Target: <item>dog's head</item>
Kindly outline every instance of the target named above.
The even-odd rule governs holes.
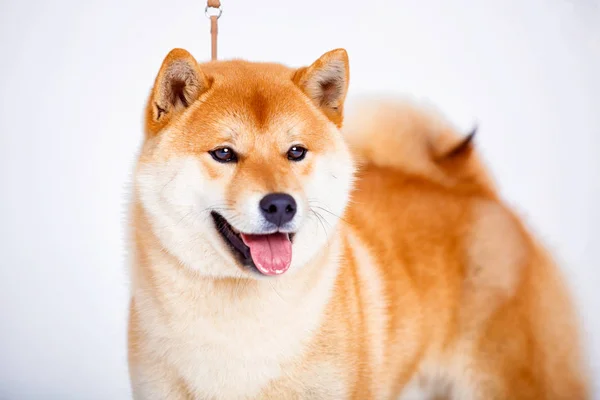
[[[185,50],[175,49],[165,58],[154,84],[146,109],[146,139],[135,175],[138,197],[156,234],[166,247],[186,265],[204,275],[226,277],[278,275],[307,263],[327,242],[346,207],[353,177],[353,165],[350,153],[339,131],[348,84],[349,67],[346,51],[341,49],[330,51],[306,68],[293,69],[276,64],[229,61],[200,64]]]

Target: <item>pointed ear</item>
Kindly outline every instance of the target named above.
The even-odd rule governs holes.
[[[349,76],[349,64],[347,52],[343,49],[337,49],[328,52],[323,55],[316,61],[311,66],[298,69],[294,75],[293,80],[302,90],[325,114],[329,119],[337,125],[341,126],[343,115],[343,107],[348,88]]]
[[[146,109],[146,120],[147,134],[151,136],[157,133],[185,109],[198,99],[201,94],[209,88],[209,81],[202,72],[193,56],[184,49],[172,49],[164,60],[155,81]]]

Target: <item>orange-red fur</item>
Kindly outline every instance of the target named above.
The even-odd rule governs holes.
[[[281,374],[264,373],[270,377],[251,393],[249,397],[276,399],[300,398],[397,399],[427,392],[427,398],[481,399],[589,399],[585,366],[581,357],[576,316],[560,273],[550,255],[501,199],[472,142],[467,142],[437,114],[409,104],[371,100],[356,105],[342,124],[343,104],[349,76],[345,51],[330,52],[310,67],[296,70],[279,65],[234,61],[197,64],[187,52],[178,49],[168,56],[160,71],[147,107],[147,137],[140,159],[140,168],[147,164],[159,165],[181,155],[197,157],[208,182],[228,182],[224,196],[233,204],[251,191],[302,190],[306,177],[318,172],[319,164],[311,160],[291,172],[288,160],[279,157],[285,133],[289,126],[281,119],[296,118],[292,125],[302,122],[300,138],[319,158],[340,146],[333,136],[323,133],[331,123],[339,128],[359,167],[348,205],[329,230],[327,244],[296,272],[269,280],[256,280],[243,274],[215,278],[187,267],[160,237],[151,214],[136,191],[132,209],[133,244],[133,280],[129,335],[129,356],[135,398],[240,398],[235,377],[210,392],[185,375],[193,368],[204,371],[187,358],[196,340],[201,363],[203,346],[212,346],[204,331],[193,331],[198,326],[226,327],[224,337],[232,330],[232,338],[253,337],[262,323],[278,329],[274,321],[247,321],[246,315],[261,312],[263,292],[276,292],[273,319],[296,313],[288,322],[312,327],[298,336],[298,348],[293,345],[295,330],[276,343],[282,351]],[[215,145],[232,140],[229,135],[237,135],[245,160],[234,174],[203,155]],[[194,67],[179,79],[189,88],[178,101],[160,85],[177,61]],[[311,79],[333,59],[343,65],[341,88],[311,86]],[[160,139],[165,129],[177,131],[172,140]],[[207,249],[207,259],[224,262]],[[227,134],[221,129],[223,118],[231,129]],[[262,369],[260,359],[247,369]],[[229,376],[225,361],[219,376]],[[319,314],[317,322],[310,320],[309,313]],[[164,114],[157,119],[157,101]],[[301,308],[304,299],[315,308]],[[223,348],[237,348],[223,339]],[[210,321],[208,325],[195,324],[198,319]]]

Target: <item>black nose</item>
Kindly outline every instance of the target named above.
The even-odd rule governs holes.
[[[292,220],[296,213],[297,206],[293,197],[284,193],[273,193],[265,196],[260,202],[260,208],[265,219],[279,227]]]

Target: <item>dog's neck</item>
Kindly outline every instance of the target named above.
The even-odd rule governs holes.
[[[179,304],[198,304],[199,308],[211,313],[229,313],[234,308],[251,312],[257,308],[266,307],[273,303],[287,303],[295,307],[301,304],[322,285],[332,285],[336,278],[342,247],[343,236],[334,232],[330,235],[331,241],[320,249],[313,259],[305,265],[283,275],[271,278],[256,279],[242,274],[238,277],[216,277],[204,276],[181,262],[160,240],[152,228],[147,215],[138,207],[138,223],[133,232],[135,248],[132,270],[132,294],[135,298],[137,292],[153,293],[154,298],[168,308]],[[224,262],[214,260],[211,262]]]

